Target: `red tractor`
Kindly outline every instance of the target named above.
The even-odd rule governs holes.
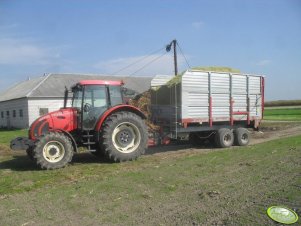
[[[47,114],[34,121],[30,127],[28,137],[20,137],[11,141],[11,148],[15,150],[26,149],[28,156],[37,163],[38,166],[43,169],[54,169],[63,167],[72,160],[73,154],[78,151],[78,147],[85,147],[96,155],[107,157],[109,159],[116,162],[126,161],[135,159],[145,152],[147,146],[148,138],[147,128],[144,121],[145,116],[139,109],[125,103],[123,95],[123,81],[84,80],[79,82],[70,89],[73,94],[72,101],[72,107],[66,107],[68,100],[68,90],[65,91],[64,106],[62,109]]]

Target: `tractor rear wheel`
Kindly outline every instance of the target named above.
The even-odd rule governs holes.
[[[113,114],[107,118],[103,126],[102,133],[102,142],[101,144],[105,154],[109,159],[115,162],[129,161],[138,158],[142,153],[143,155],[147,146],[148,136],[146,125],[143,120],[137,115],[131,112],[119,112],[114,114]]]
[[[73,149],[72,143],[68,137],[61,133],[55,132],[49,133],[44,135],[39,138],[33,151],[34,153],[34,159],[39,167],[43,169],[55,169],[65,167],[72,159],[74,150]]]

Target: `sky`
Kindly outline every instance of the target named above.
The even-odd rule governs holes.
[[[174,74],[172,52],[166,53],[164,48],[172,39],[177,39],[183,53],[178,50],[179,71],[185,70],[189,67],[202,66],[226,66],[238,69],[244,73],[266,75],[266,100],[301,99],[301,0],[201,0],[197,1],[191,0],[106,0],[29,0],[25,1],[9,0],[0,0],[0,92],[19,82],[32,78],[41,76],[46,73],[74,73],[147,76],[153,76],[157,74]],[[139,61],[135,65],[127,66]]]

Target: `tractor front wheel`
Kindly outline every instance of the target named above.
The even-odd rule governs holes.
[[[146,126],[143,120],[137,115],[131,112],[118,112],[108,117],[103,126],[102,139],[102,148],[106,156],[111,160],[115,162],[119,162],[133,160],[137,158],[142,154],[144,154],[146,147],[147,147],[148,135]]]
[[[34,153],[34,159],[39,167],[43,169],[55,169],[64,167],[72,160],[73,154],[73,147],[70,139],[61,133],[55,132],[53,133],[45,134],[39,138],[33,151]]]

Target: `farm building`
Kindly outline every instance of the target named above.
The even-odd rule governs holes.
[[[63,107],[64,92],[65,86],[69,88],[73,85],[81,80],[123,80],[125,84],[125,87],[138,93],[142,93],[150,88],[151,77],[135,77],[95,75],[75,74],[49,74],[43,76],[25,81],[18,84],[1,93],[0,96],[0,127],[28,128],[34,120],[40,116],[49,112],[57,110]]]

